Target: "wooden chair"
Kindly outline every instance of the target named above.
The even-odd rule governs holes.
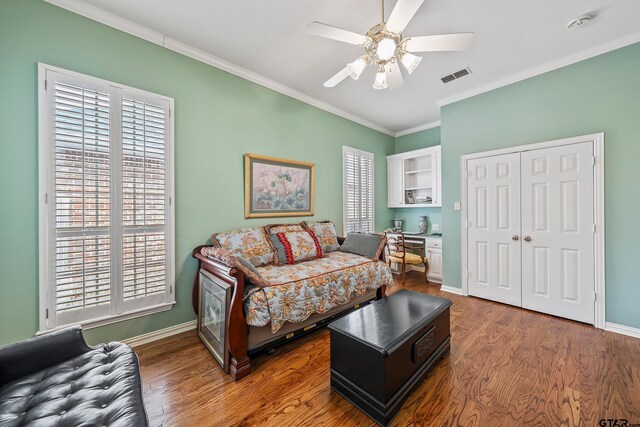
[[[395,232],[391,230],[387,230],[385,231],[387,238],[387,261],[389,265],[393,262],[401,265],[402,273],[402,284],[404,285],[405,280],[406,266],[407,264],[412,265],[424,264],[425,268],[425,281],[428,285],[428,271],[429,269],[428,260],[424,255],[425,246],[411,246],[406,243],[404,234],[401,232]],[[420,253],[407,252],[407,249],[418,250]]]

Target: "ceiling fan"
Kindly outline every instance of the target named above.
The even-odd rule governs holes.
[[[307,26],[307,30],[312,34],[363,47],[366,53],[345,67],[324,83],[324,87],[334,87],[348,77],[357,80],[367,65],[377,66],[377,72],[373,88],[394,90],[402,87],[404,83],[398,62],[401,62],[410,75],[416,69],[422,58],[411,53],[412,52],[458,51],[465,50],[475,37],[473,32],[451,34],[411,37],[404,37],[402,32],[425,0],[399,0],[388,19],[385,23],[384,0],[381,0],[382,6],[382,22],[372,27],[366,34],[362,35],[315,21]]]

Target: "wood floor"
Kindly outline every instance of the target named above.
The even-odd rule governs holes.
[[[437,285],[426,286],[418,272],[408,273],[406,288],[453,299],[451,352],[409,397],[391,426],[425,426],[458,425],[471,426],[536,425],[542,426],[575,425],[598,426],[600,419],[627,419],[629,424],[640,423],[640,340],[596,329],[590,326],[471,297],[462,297],[442,292]],[[374,426],[369,419],[331,389],[329,383],[329,331],[321,330],[280,348],[274,355],[262,355],[254,358],[253,373],[236,384],[225,375],[193,331],[135,348],[141,362],[145,401],[151,424],[157,426]],[[390,292],[401,288],[397,284]]]

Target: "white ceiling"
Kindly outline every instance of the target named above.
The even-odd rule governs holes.
[[[374,71],[370,68],[356,81],[348,79],[333,89],[324,88],[322,83],[363,52],[361,48],[307,34],[305,26],[312,21],[318,21],[363,34],[380,20],[380,2],[375,0],[242,0],[222,1],[200,0],[81,0],[254,72],[393,132],[398,132],[439,120],[438,100],[455,97],[529,71],[587,49],[622,38],[633,39],[640,31],[640,0],[426,0],[404,32],[405,37],[471,31],[477,34],[472,45],[466,52],[425,53],[421,64],[411,76],[405,75],[405,87],[393,92],[372,90]],[[567,21],[586,13],[597,15],[590,23],[571,31],[565,29]],[[439,78],[468,66],[473,74],[444,86]],[[387,17],[397,0],[386,0]]]

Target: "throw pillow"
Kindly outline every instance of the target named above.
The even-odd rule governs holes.
[[[300,231],[272,234],[269,237],[276,251],[277,257],[280,264],[294,264],[300,262],[324,257],[323,256],[322,248],[315,235],[310,229],[305,231]]]
[[[302,223],[298,224],[270,224],[264,227],[268,234],[273,234],[290,232],[303,231],[305,230]]]
[[[375,234],[350,232],[347,236],[340,249],[340,251],[357,254],[374,260],[378,259],[384,248],[386,243],[386,236],[383,234]]]
[[[234,266],[235,257],[233,253],[227,250],[220,247],[210,247],[208,246],[201,249],[201,254],[207,257],[211,258],[224,264],[230,267]]]
[[[266,233],[263,227],[258,227],[254,228],[248,228],[230,232],[214,234],[211,238],[215,245],[247,259],[255,266],[267,265],[274,262],[274,252],[270,244]]]
[[[231,252],[225,249],[218,247],[205,247],[201,249],[201,253],[206,256],[222,263],[228,266],[237,268],[242,271],[246,279],[256,286],[263,287],[268,286],[268,282],[262,278],[256,267],[247,259],[239,255],[235,255]]]
[[[236,261],[235,266],[241,271],[242,271],[246,279],[247,279],[253,284],[260,287],[265,287],[270,285],[260,274],[257,268],[247,259],[241,256],[236,256]]]
[[[337,239],[337,235],[334,224],[330,221],[319,221],[317,222],[305,222],[304,224],[306,228],[312,230],[315,234],[322,247],[323,252],[327,253],[339,250],[340,246]]]

